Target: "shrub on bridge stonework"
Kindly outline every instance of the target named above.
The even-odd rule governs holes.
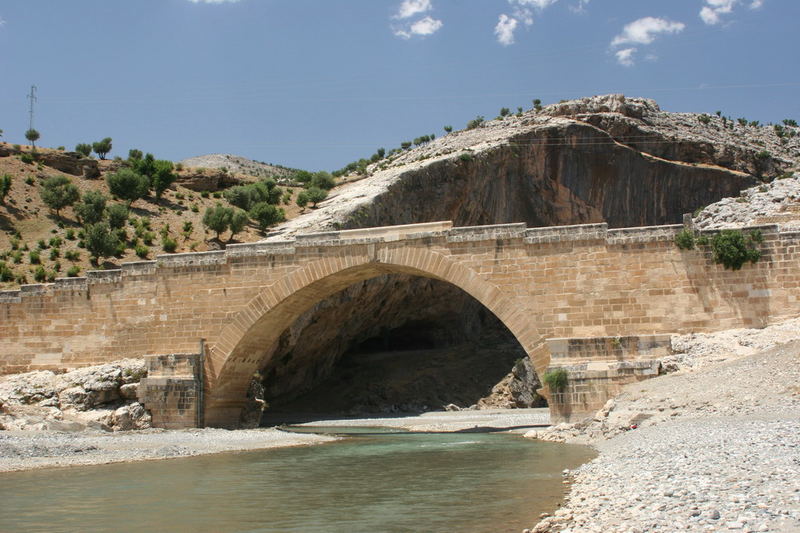
[[[543,381],[552,392],[561,392],[566,388],[568,381],[568,371],[562,368],[557,368],[546,372],[543,377]]]
[[[719,264],[723,264],[726,269],[739,270],[747,262],[755,263],[761,258],[761,253],[755,246],[763,241],[763,237],[760,231],[751,232],[747,236],[740,230],[723,230],[711,239],[711,245],[714,261]]]
[[[694,248],[695,244],[695,237],[692,231],[686,229],[682,229],[675,237],[675,242],[678,247],[683,250],[690,250]]]

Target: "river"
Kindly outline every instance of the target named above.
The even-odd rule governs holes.
[[[528,440],[512,434],[484,433],[408,433],[390,430],[336,428],[336,433],[348,432],[346,439],[325,445],[212,455],[169,460],[8,473],[0,475],[0,531],[55,532],[91,531],[300,532],[338,533],[415,532],[518,532],[536,522],[540,513],[553,511],[563,496],[562,469],[575,467],[595,456],[590,448]]]

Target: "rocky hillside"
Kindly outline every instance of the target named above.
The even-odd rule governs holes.
[[[277,227],[276,235],[332,228],[350,228],[452,219],[458,225],[527,222],[530,226],[606,222],[615,227],[678,223],[683,215],[725,197],[736,196],[743,189],[779,176],[797,166],[800,156],[798,128],[786,127],[780,137],[774,128],[732,123],[717,116],[664,112],[651,100],[610,95],[571,101],[483,123],[475,128],[454,132],[415,148],[397,153],[368,167],[366,178],[342,187],[315,211]]]
[[[229,154],[209,154],[207,155],[197,156],[185,159],[179,162],[182,166],[187,167],[226,170],[226,172],[233,174],[244,174],[261,178],[271,177],[276,179],[287,178],[297,171],[283,166],[256,161],[240,156]]]

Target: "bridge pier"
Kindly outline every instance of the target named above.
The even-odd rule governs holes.
[[[550,409],[551,423],[574,422],[593,415],[604,406],[608,400],[617,396],[625,384],[656,377],[659,373],[660,359],[671,353],[670,334],[616,337],[570,338],[548,339],[547,343],[552,357],[547,370],[564,369],[568,375],[566,387],[560,391],[550,391],[548,401]]]

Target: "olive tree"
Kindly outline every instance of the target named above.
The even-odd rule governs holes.
[[[48,178],[44,181],[40,191],[40,195],[44,203],[58,216],[60,216],[60,210],[75,203],[79,199],[80,195],[78,188],[72,183],[70,179],[63,175]]]

